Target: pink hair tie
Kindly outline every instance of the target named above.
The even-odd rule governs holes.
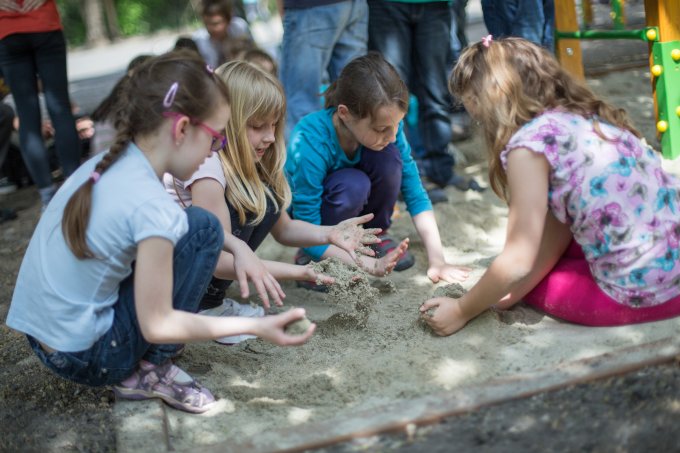
[[[489,48],[491,43],[493,40],[493,36],[490,34],[482,38],[481,41],[484,47]]]
[[[206,70],[209,72],[207,73],[214,74],[214,69],[211,65],[207,64],[206,66]]]
[[[90,176],[90,178],[93,182],[93,184],[97,183],[101,176],[101,173],[97,172],[98,171],[93,171]]]

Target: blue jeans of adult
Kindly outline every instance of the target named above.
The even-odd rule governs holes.
[[[390,144],[381,151],[374,151],[363,148],[362,157],[356,167],[340,169],[328,175],[323,184],[324,188],[322,196],[321,215],[323,225],[335,225],[344,220],[373,212],[374,218],[365,224],[365,228],[380,228],[386,231],[390,226],[394,207],[401,187],[403,163],[399,149],[394,144]]]
[[[237,211],[227,202],[232,230],[232,235],[245,242],[251,250],[255,251],[270,232],[280,217],[281,212],[270,198],[267,198],[267,206],[264,218],[258,224],[253,224],[254,215],[247,215],[244,223],[239,219]],[[213,308],[222,304],[226,291],[234,281],[232,280],[226,280],[213,277],[200,303],[199,310],[203,310]]]
[[[415,94],[419,102],[419,131],[424,151],[423,160],[427,161],[424,168],[426,176],[436,184],[446,185],[453,173],[454,158],[448,151],[448,145],[452,138],[452,132],[449,118],[450,100],[447,88],[447,76],[451,59],[451,12],[448,2],[406,3],[381,0],[369,0],[369,49],[378,51],[395,67],[400,76]]]
[[[41,81],[47,107],[55,132],[55,148],[64,175],[69,176],[80,164],[81,152],[69,98],[66,65],[66,46],[64,36],[61,31],[38,33],[24,33],[12,34],[0,40],[0,67],[14,98],[18,117],[20,122],[19,132],[22,155],[32,179],[39,189],[52,186],[52,179],[47,152],[41,130],[42,124],[38,93],[38,76]]]
[[[482,0],[481,4],[483,13],[484,21],[488,31],[496,38],[511,36],[524,38],[553,51],[554,7],[554,0]]]
[[[336,3],[308,8],[286,8],[283,19],[283,34],[280,76],[287,100],[286,137],[288,137],[299,120],[306,115],[321,109],[319,91],[325,72],[332,83],[349,61],[366,53],[367,39],[368,15],[366,0],[346,0]]]
[[[77,352],[45,352],[33,337],[28,336],[29,343],[40,360],[56,374],[66,379],[92,386],[110,385],[119,383],[131,375],[136,369],[141,358],[159,366],[174,357],[181,346],[177,344],[155,345],[145,340],[141,332],[135,309],[134,286],[134,272],[121,283],[118,302],[114,305],[114,320],[111,328],[89,349]],[[189,207],[186,211],[189,222],[189,231],[179,240],[174,249],[173,260],[173,305],[175,309],[195,313],[215,268],[223,243],[223,230],[217,218],[209,212],[197,207]]]

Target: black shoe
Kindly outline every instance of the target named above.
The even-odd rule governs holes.
[[[446,186],[452,186],[456,188],[461,191],[472,190],[478,192],[482,192],[486,189],[480,186],[474,179],[469,179],[454,173],[447,182]]]
[[[444,189],[438,187],[427,190],[428,196],[432,204],[443,203],[448,202],[448,197]]]

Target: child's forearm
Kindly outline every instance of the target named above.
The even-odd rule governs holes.
[[[329,242],[329,234],[331,227],[312,224],[308,222],[297,220],[288,220],[283,226],[273,229],[272,233],[277,242],[290,247],[305,247],[328,244]]]
[[[272,276],[277,280],[307,280],[314,279],[314,274],[310,269],[304,266],[266,260],[262,260],[262,263]],[[234,280],[237,278],[234,266],[234,258],[232,254],[224,252],[220,254],[214,275],[217,278],[228,280]]]
[[[445,262],[441,240],[439,231],[434,213],[431,209],[420,213],[413,217],[413,222],[426,250],[429,264],[440,264]]]
[[[531,273],[531,264],[527,260],[517,256],[513,253],[503,253],[496,258],[477,284],[467,293],[459,299],[459,304],[465,317],[469,320],[475,317],[496,303],[520,290],[526,289],[525,281]]]

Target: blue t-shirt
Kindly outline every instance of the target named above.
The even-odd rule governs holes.
[[[88,178],[103,155],[93,157],[74,172],[58,191],[42,215],[29,244],[20,269],[7,319],[7,326],[30,335],[53,349],[64,352],[75,352],[88,349],[111,327],[114,315],[113,305],[117,302],[120,283],[132,273],[132,262],[136,259],[138,243],[150,237],[166,238],[174,245],[188,230],[188,221],[185,213],[167,193],[147,157],[132,143],[101,177],[93,188],[91,214],[86,236],[87,243],[96,258],[80,260],[69,249],[62,234],[61,225],[64,207],[73,194]]]
[[[363,147],[360,147],[353,158],[349,159],[339,143],[332,119],[335,108],[328,108],[305,116],[296,126],[291,135],[285,169],[293,194],[291,207],[294,218],[314,224],[321,225],[321,207],[324,181],[327,175],[340,169],[355,167],[361,160]],[[403,123],[400,123],[396,138],[395,144],[400,151],[403,162],[401,192],[411,217],[424,211],[432,209],[432,205],[421,182],[415,162],[411,155],[411,149],[403,132]],[[321,245],[305,248],[305,252],[319,260],[329,245]]]

